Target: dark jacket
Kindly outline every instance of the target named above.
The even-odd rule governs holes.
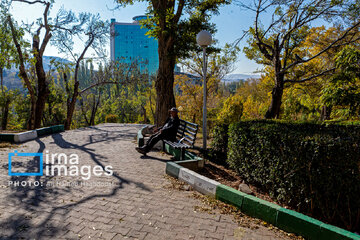
[[[179,117],[171,118],[170,116],[166,121],[164,125],[163,125],[161,129],[162,131],[163,136],[164,134],[164,139],[171,140],[169,141],[174,141],[176,140],[176,136],[178,128],[180,124],[180,120]]]

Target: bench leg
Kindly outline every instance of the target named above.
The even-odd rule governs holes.
[[[144,138],[139,138],[138,145],[138,147],[142,147],[144,144]]]
[[[186,149],[182,148],[181,149],[180,161],[183,161],[185,158],[185,150]]]

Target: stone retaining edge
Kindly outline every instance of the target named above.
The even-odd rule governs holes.
[[[54,133],[63,132],[64,130],[64,125],[54,125],[56,126],[46,127],[34,130],[24,132],[11,134],[0,134],[0,140],[2,141],[6,141],[16,143],[21,143],[38,138],[39,137]]]
[[[278,205],[244,193],[205,177],[174,162],[168,162],[166,165],[166,173],[169,175],[185,182],[192,186],[197,191],[206,195],[213,196],[217,199],[235,206],[248,215],[254,217],[261,219],[285,231],[301,235],[307,239],[326,240],[360,240],[360,236],[340,228],[327,224],[305,215],[292,210],[286,209]]]
[[[16,134],[14,134],[14,142],[16,143],[20,143],[35,139],[36,138],[38,137],[37,132],[36,130],[31,130],[33,131],[28,131]]]
[[[220,183],[203,176],[193,171],[186,168],[182,167],[179,172],[179,177],[178,175],[179,180],[181,180],[187,183],[199,192],[205,195],[211,196],[215,197],[217,187]]]

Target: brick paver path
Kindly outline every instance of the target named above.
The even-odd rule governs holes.
[[[135,151],[134,137],[141,125],[103,124],[94,127],[74,130],[45,137],[16,146],[10,149],[6,148],[0,150],[0,239],[280,239],[285,236],[261,226],[254,230],[238,226],[231,215],[211,214],[204,212],[194,211],[194,207],[203,204],[198,200],[190,196],[192,192],[180,191],[163,187],[169,184],[169,179],[164,177],[165,163],[171,157],[157,152],[152,152],[145,158]],[[80,176],[41,177],[31,176],[12,177],[8,176],[8,152],[16,149],[20,152],[39,152],[74,154],[79,156],[79,167],[87,165],[93,167],[97,165],[104,166],[112,165],[114,172],[114,176],[92,176],[87,182]],[[13,169],[21,166],[34,171],[36,163],[27,160],[22,162],[17,159],[12,162]],[[9,181],[27,183],[31,186],[9,186]],[[34,186],[38,181],[42,186]],[[86,186],[80,186],[85,182]]]

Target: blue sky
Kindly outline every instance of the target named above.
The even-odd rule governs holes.
[[[119,22],[131,22],[133,16],[144,14],[146,7],[146,3],[137,3],[133,6],[129,6],[115,10],[111,10],[116,6],[113,0],[105,0],[101,1],[97,0],[55,0],[51,15],[55,14],[62,5],[66,9],[70,9],[76,12],[84,12],[99,13],[102,18],[109,20],[114,17]],[[221,8],[219,16],[215,16],[211,19],[217,26],[218,31],[214,38],[219,39],[219,46],[222,46],[226,43],[232,43],[241,36],[243,31],[248,29],[252,24],[254,20],[254,16],[253,13],[242,10],[237,5],[229,5]],[[39,4],[33,5],[24,4],[24,3],[13,2],[13,8],[10,10],[16,20],[21,21],[30,22],[34,21],[42,15],[43,10],[43,6]],[[250,74],[262,67],[249,60],[241,53],[235,69],[234,73]],[[55,56],[65,57],[55,48],[49,45],[44,55]],[[80,49],[82,45],[79,41],[74,44]],[[244,47],[245,41],[239,46]],[[110,47],[108,47],[109,52]]]

